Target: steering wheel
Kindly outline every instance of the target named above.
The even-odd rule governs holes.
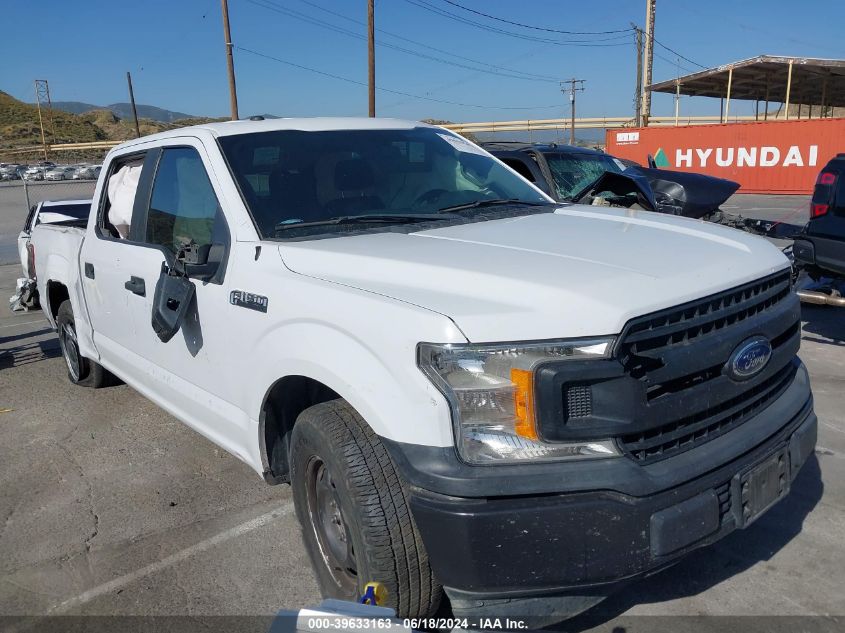
[[[437,188],[426,191],[415,199],[412,205],[414,209],[424,204],[433,203],[444,195],[451,193],[447,190],[442,188]]]

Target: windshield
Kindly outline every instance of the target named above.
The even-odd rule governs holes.
[[[547,199],[529,184],[465,139],[440,129],[422,127],[402,130],[345,130],[312,132],[288,130],[228,136],[220,138],[220,145],[262,237],[280,236],[278,227],[363,215],[406,215],[433,214],[462,205],[507,199],[530,204],[547,203]],[[326,225],[325,231],[337,230],[337,225]],[[374,226],[390,224],[389,218]]]
[[[582,190],[588,185],[593,182],[606,171],[621,173],[622,169],[619,165],[611,156],[604,154],[584,153],[567,154],[559,153],[544,153],[553,178],[558,199],[569,199],[574,194]]]

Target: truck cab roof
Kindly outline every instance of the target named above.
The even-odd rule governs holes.
[[[221,137],[245,134],[286,130],[310,131],[314,132],[340,130],[367,130],[412,129],[416,127],[438,127],[417,121],[389,118],[349,117],[300,117],[298,118],[281,118],[254,120],[250,119],[200,124],[166,131],[131,140],[116,146],[116,150],[150,142],[193,135],[197,133],[209,134],[215,137]]]

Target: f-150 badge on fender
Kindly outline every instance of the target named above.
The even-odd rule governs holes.
[[[238,290],[232,290],[230,294],[230,304],[237,306],[254,310],[264,313],[267,312],[269,302],[268,297]]]

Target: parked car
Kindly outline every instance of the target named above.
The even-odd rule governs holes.
[[[87,223],[92,201],[91,199],[74,199],[70,200],[44,201],[37,203],[30,208],[23,228],[19,234],[17,242],[22,272],[22,277],[18,279],[16,286],[16,293],[10,300],[12,310],[38,308],[38,296],[35,275],[34,248],[31,243],[32,230],[37,226],[43,224],[84,227]]]
[[[37,166],[30,166],[22,173],[22,178],[29,181],[30,180],[37,181],[44,180],[44,171],[41,167]]]
[[[688,217],[704,218],[718,211],[720,205],[739,189],[739,184],[733,181],[697,174],[640,166],[593,149],[566,145],[493,142],[481,144],[485,149],[557,200],[563,202],[580,202],[595,181],[606,172],[613,174],[624,174],[623,178],[612,179],[618,184],[626,183],[630,189],[631,179],[640,176],[641,188],[646,189],[648,201],[646,209]]]
[[[845,153],[841,153],[827,163],[818,175],[810,205],[810,219],[793,243],[793,254],[798,265],[816,282],[821,282],[820,287],[802,289],[801,296],[803,300],[814,303],[845,306],[845,300],[841,290],[845,284]]]
[[[89,165],[79,167],[73,175],[73,179],[78,180],[89,180],[96,179],[99,175],[101,169],[100,165],[93,166]]]
[[[20,166],[16,164],[4,164],[0,169],[0,180],[16,180],[20,179],[19,171]]]
[[[54,181],[69,180],[73,178],[73,174],[76,172],[76,168],[72,166],[59,166],[50,169],[45,172],[45,180]]]
[[[646,576],[754,521],[789,492],[790,484],[814,450],[817,426],[807,371],[797,356],[801,337],[800,304],[791,288],[789,260],[764,239],[708,223],[628,209],[558,203],[479,147],[441,127],[399,120],[343,118],[221,122],[174,130],[120,144],[106,156],[86,229],[39,224],[32,236],[42,309],[58,335],[71,383],[98,388],[118,377],[250,466],[269,483],[289,482],[318,584],[325,595],[357,600],[369,580],[384,583],[400,618],[432,615],[446,592],[456,617],[537,613],[556,621],[593,605],[619,585]]]

